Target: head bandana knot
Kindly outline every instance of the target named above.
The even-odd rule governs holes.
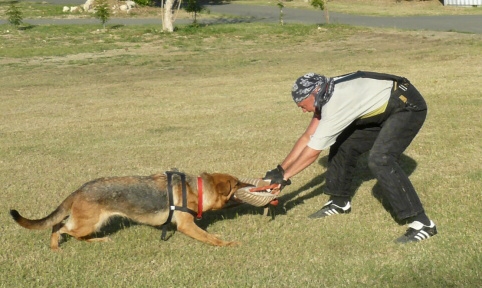
[[[295,82],[292,88],[292,96],[295,103],[299,103],[310,96],[317,87],[320,87],[315,95],[315,107],[320,111],[322,106],[329,100],[333,93],[334,87],[334,80],[318,74],[312,73],[307,74],[298,78]]]

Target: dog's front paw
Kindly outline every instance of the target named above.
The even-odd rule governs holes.
[[[62,252],[62,249],[59,247],[51,247],[51,249],[53,252],[60,253]]]
[[[241,242],[231,241],[229,242],[225,242],[227,243],[223,246],[235,247],[236,246],[240,246],[241,244]]]

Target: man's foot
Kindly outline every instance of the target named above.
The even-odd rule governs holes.
[[[395,242],[398,243],[403,243],[401,244],[412,242],[417,242],[428,239],[429,238],[437,234],[437,230],[435,225],[433,221],[430,221],[430,225],[428,226],[425,225],[418,221],[414,221],[407,226],[409,227],[407,230],[405,234],[398,238]]]
[[[329,201],[318,211],[310,215],[309,218],[313,219],[320,218],[337,214],[347,214],[351,212],[351,206],[349,200],[347,203],[344,207],[341,207],[337,205],[333,204],[333,201]]]

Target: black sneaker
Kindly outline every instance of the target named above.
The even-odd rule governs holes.
[[[343,207],[341,207],[337,205],[332,203],[331,199],[330,201],[325,204],[320,210],[314,213],[309,216],[308,217],[312,219],[320,218],[333,215],[340,214],[347,214],[351,212],[351,207],[350,202],[346,202],[348,203]]]
[[[397,239],[396,238],[396,243],[401,243],[418,242],[424,240],[425,240],[437,234],[437,230],[435,225],[433,221],[430,221],[430,226],[426,226],[422,224],[422,223],[418,221],[414,221],[407,226],[409,227],[407,230],[405,234]]]

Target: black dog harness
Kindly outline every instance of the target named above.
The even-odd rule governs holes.
[[[167,177],[167,186],[169,202],[169,215],[167,221],[161,226],[162,230],[161,239],[167,242],[168,238],[166,236],[168,227],[171,222],[174,210],[178,210],[180,211],[189,213],[196,217],[200,215],[187,207],[187,194],[186,179],[186,175],[183,173],[175,171],[167,171],[165,173]],[[173,174],[179,175],[181,179],[182,191],[182,206],[175,206],[173,198],[172,179]]]

